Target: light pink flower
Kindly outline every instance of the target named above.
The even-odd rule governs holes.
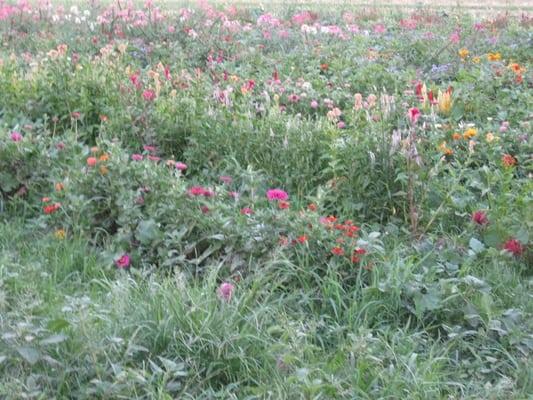
[[[232,283],[227,282],[223,282],[219,287],[217,291],[217,294],[220,299],[225,301],[228,302],[231,300],[235,287]]]
[[[143,155],[139,154],[132,154],[131,159],[134,161],[142,161],[143,159]]]
[[[185,163],[181,162],[176,162],[175,164],[175,168],[181,171],[185,171],[188,167]]]

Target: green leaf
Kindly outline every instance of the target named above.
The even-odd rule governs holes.
[[[66,335],[62,334],[55,334],[57,335],[53,335],[41,341],[40,342],[41,345],[48,345],[57,344],[65,341],[69,338]]]
[[[484,244],[475,238],[472,237],[469,242],[469,246],[470,248],[474,253],[475,254],[482,252],[485,248]]]
[[[40,353],[37,349],[29,347],[18,347],[16,350],[26,361],[32,365],[33,365],[39,361],[41,357]]]
[[[156,222],[152,219],[150,219],[145,221],[141,221],[137,227],[136,236],[142,244],[148,244],[160,237],[160,231]]]

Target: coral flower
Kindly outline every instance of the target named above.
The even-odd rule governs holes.
[[[233,284],[228,282],[225,282],[221,284],[217,290],[217,294],[220,299],[224,301],[229,302],[232,298],[235,287]]]
[[[243,215],[252,215],[254,213],[252,209],[249,207],[245,207],[241,209],[240,212]]]
[[[288,209],[290,207],[290,203],[286,201],[281,200],[281,201],[278,202],[278,205],[279,209]]]
[[[517,240],[513,238],[511,238],[505,242],[503,246],[503,249],[508,252],[515,256],[519,256],[523,253],[525,249],[523,245]]]
[[[501,159],[504,166],[509,168],[517,164],[517,160],[512,155],[508,154],[504,154]]]
[[[287,192],[286,192],[281,189],[275,188],[276,189],[271,189],[267,191],[267,197],[269,201],[275,200],[279,200],[284,201],[288,199],[288,195]]]
[[[88,157],[86,161],[87,165],[90,167],[94,167],[97,163],[97,159],[94,157]]]
[[[117,268],[122,269],[128,269],[130,266],[131,260],[129,254],[125,253],[119,259],[115,260],[115,264]]]

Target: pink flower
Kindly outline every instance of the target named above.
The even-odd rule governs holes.
[[[300,99],[300,98],[301,97],[296,94],[291,94],[290,96],[289,94],[288,100],[293,103],[297,103]]]
[[[227,282],[223,282],[219,287],[217,291],[217,294],[220,299],[225,301],[228,302],[231,300],[235,287],[232,283]]]
[[[148,155],[148,159],[152,161],[158,162],[162,159],[160,157],[151,155]]]
[[[219,180],[222,182],[229,185],[230,184],[231,184],[233,180],[231,176],[221,176],[220,175]]]
[[[269,201],[275,200],[279,200],[284,201],[288,199],[288,194],[284,191],[281,189],[276,188],[274,189],[269,189],[266,194]]]
[[[151,152],[155,152],[157,150],[155,146],[145,145],[144,144],[143,149],[146,151]]]
[[[373,27],[373,29],[374,33],[378,34],[382,34],[386,32],[386,27],[382,24],[378,24]]]
[[[181,162],[176,162],[175,164],[175,168],[181,171],[185,171],[188,167],[185,163]]]
[[[340,129],[344,129],[346,125],[345,124],[343,121],[339,121],[337,124],[337,127]]]
[[[148,89],[143,92],[143,96],[144,100],[148,101],[152,101],[155,99],[156,95],[154,91],[150,89]]]
[[[115,265],[120,269],[128,269],[130,265],[131,260],[129,255],[126,253],[119,258],[120,259],[115,260]]]
[[[451,43],[456,44],[460,42],[460,36],[458,31],[454,31],[450,36],[449,39]]]
[[[19,132],[15,131],[13,131],[10,136],[11,140],[15,142],[17,142],[21,141],[23,137],[22,136]]]
[[[204,205],[200,207],[200,211],[201,210],[203,214],[205,214],[209,213],[210,210],[209,207],[208,207]]]
[[[415,107],[413,107],[408,110],[408,115],[410,122],[414,125],[416,124],[421,115],[421,113],[419,109]]]
[[[192,196],[199,196],[210,197],[214,196],[214,192],[211,190],[207,188],[205,188],[201,186],[194,186],[188,189],[188,194]]]
[[[232,198],[236,200],[238,200],[239,196],[239,193],[234,191],[232,191],[227,194]]]
[[[143,159],[143,155],[139,154],[132,154],[131,159],[134,161],[142,161]]]
[[[65,144],[62,142],[58,142],[56,145],[56,149],[61,150],[63,150],[65,148]]]
[[[523,245],[517,240],[513,238],[511,238],[505,242],[503,246],[503,249],[508,252],[515,256],[519,256],[523,253],[525,249]]]
[[[483,211],[477,210],[479,211],[475,211],[472,215],[472,220],[475,224],[480,225],[485,225],[489,222],[487,216],[485,212]]]
[[[252,215],[254,213],[252,209],[248,207],[245,207],[241,209],[240,212],[243,215]]]
[[[312,100],[310,103],[310,107],[313,109],[319,108],[318,107],[318,102],[316,100]]]

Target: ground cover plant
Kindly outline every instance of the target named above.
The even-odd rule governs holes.
[[[266,10],[259,6],[224,6],[202,2],[186,7],[120,1],[62,6],[45,2],[0,2],[0,398],[161,399],[527,399],[533,391],[531,353],[533,349],[531,228],[532,224],[532,19],[527,14],[474,16],[426,10],[316,9],[302,5]]]

